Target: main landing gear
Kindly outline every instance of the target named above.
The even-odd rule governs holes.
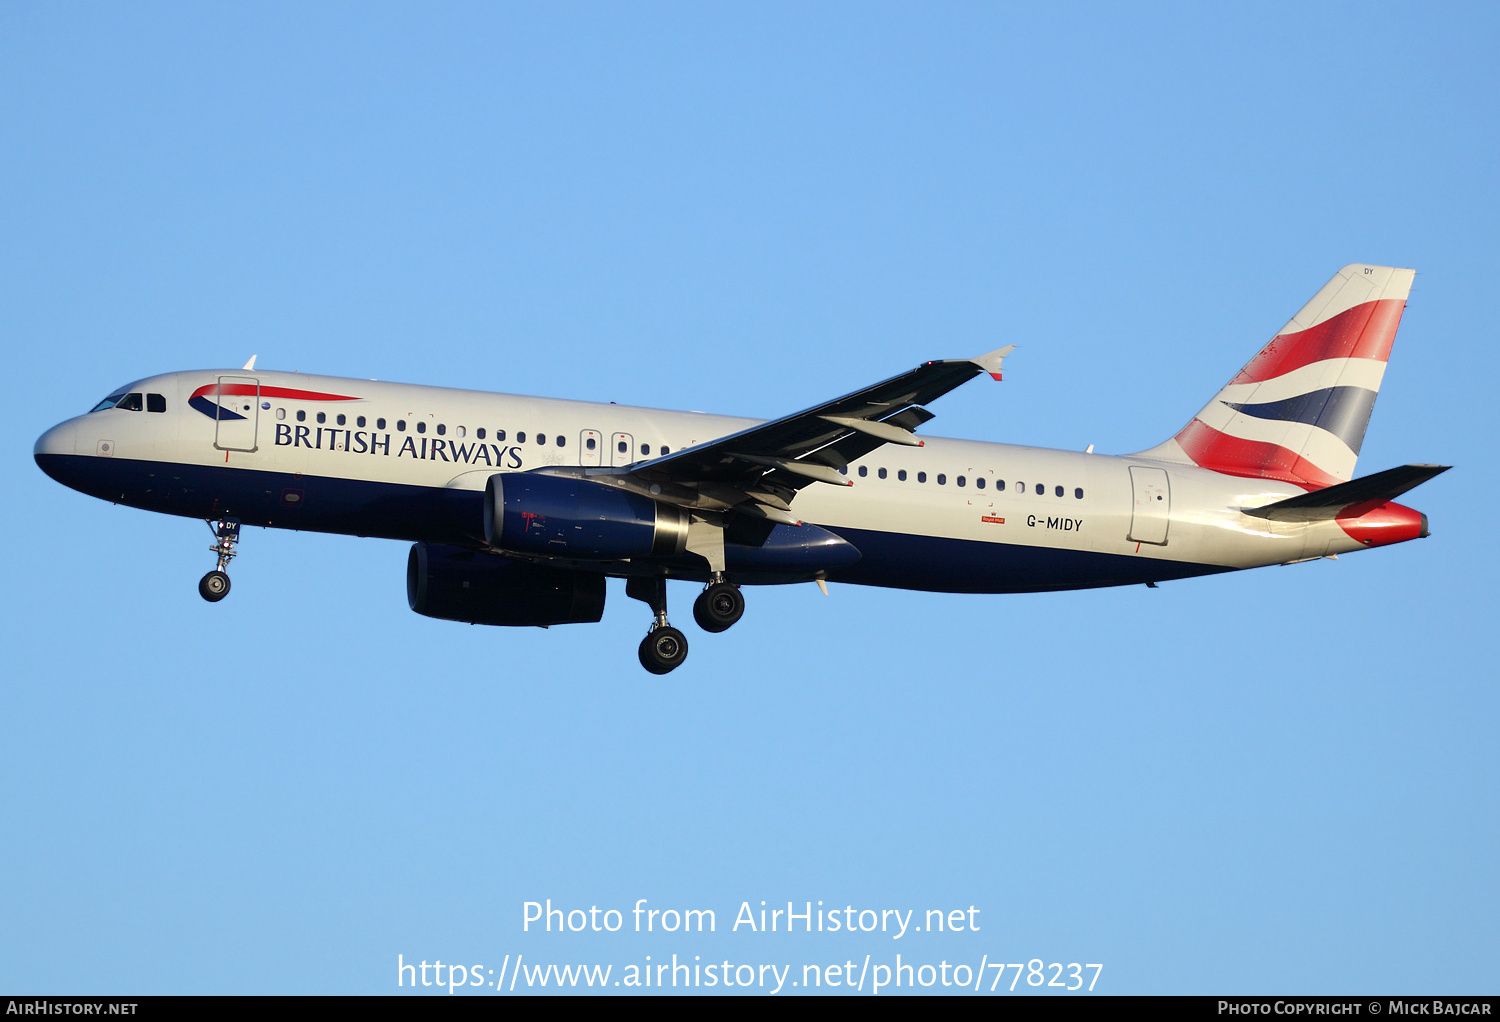
[[[639,658],[643,667],[652,674],[663,675],[669,673],[685,661],[689,649],[684,633],[668,624],[666,606],[666,583],[663,577],[648,578],[632,578],[627,581],[627,596],[647,603],[654,615],[654,624],[639,646]]]
[[[219,556],[217,568],[207,573],[199,582],[198,589],[203,599],[211,603],[218,602],[228,595],[231,583],[225,570],[230,560],[236,555],[235,546],[239,540],[240,524],[238,520],[225,518],[209,525],[215,534],[216,544],[208,549]]]
[[[639,659],[644,668],[654,674],[663,675],[673,670],[685,661],[689,649],[684,633],[668,624],[666,605],[666,579],[661,577],[628,579],[626,589],[627,596],[646,602],[654,614],[654,624],[639,646]],[[723,632],[737,622],[744,613],[745,602],[738,587],[724,580],[721,574],[716,576],[694,602],[694,618],[703,630],[712,633]]]
[[[712,633],[723,632],[737,622],[744,613],[745,602],[739,588],[719,578],[709,584],[695,601],[693,610],[696,622],[705,631]]]

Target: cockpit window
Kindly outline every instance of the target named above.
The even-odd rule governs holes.
[[[142,394],[138,392],[127,393],[117,404],[116,407],[124,410],[137,411],[143,410],[143,405]]]
[[[120,400],[126,396],[126,390],[122,389],[112,393],[101,401],[89,411],[90,413],[116,407]]]
[[[166,410],[166,400],[164,395],[153,393],[147,393],[147,411],[155,413],[164,413]]]

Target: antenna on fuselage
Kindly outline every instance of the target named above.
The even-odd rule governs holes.
[[[253,354],[241,369],[244,371],[253,371],[255,367],[255,363],[258,355]]]

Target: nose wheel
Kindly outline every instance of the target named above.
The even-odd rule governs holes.
[[[231,585],[230,579],[225,570],[229,562],[236,554],[235,547],[239,539],[240,525],[238,520],[226,518],[209,524],[215,535],[216,543],[208,549],[219,557],[217,567],[203,576],[198,585],[199,594],[205,601],[216,603],[228,595]]]
[[[716,633],[725,631],[740,619],[745,609],[745,601],[738,587],[724,581],[715,581],[705,588],[695,601],[693,610],[696,622],[705,632]]]
[[[216,569],[209,572],[199,581],[198,589],[201,597],[205,600],[212,603],[220,601],[228,594],[231,585],[229,577],[225,572]]]
[[[627,581],[626,594],[631,598],[646,602],[653,612],[654,620],[652,627],[640,644],[639,659],[645,670],[657,675],[667,674],[682,664],[687,657],[688,643],[683,633],[670,625],[667,619],[665,579],[660,577],[648,578],[632,578]]]

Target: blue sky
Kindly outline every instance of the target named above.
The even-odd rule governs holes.
[[[395,992],[396,960],[631,963],[670,957],[802,964],[850,960],[1104,962],[1100,992],[1495,992],[1500,934],[1500,757],[1496,738],[1492,406],[1498,18],[1490,5],[1060,7],[977,5],[9,5],[0,8],[0,328],[14,389],[1,405],[10,573],[0,619],[6,661],[0,706],[0,989],[34,992]],[[1362,472],[1418,461],[1458,466],[1411,496],[1432,521],[1432,539],[1318,563],[1130,589],[1048,595],[965,597],[812,585],[751,591],[746,619],[720,637],[689,629],[690,661],[666,679],[646,676],[634,659],[647,611],[614,588],[601,625],[511,632],[428,621],[405,608],[404,544],[250,529],[225,604],[203,604],[194,583],[212,562],[203,525],[105,504],[55,485],[31,461],[34,437],[126,381],[166,370],[241,365],[545,395],[772,417],[933,359],[1018,344],[1002,386],[973,384],[939,401],[929,433],[1123,454],[1168,437],[1339,268],[1357,260],[1420,270],[1360,461]],[[887,936],[729,932],[741,901],[906,909],[979,907],[980,932]],[[523,934],[523,901],[715,909],[716,934]],[[693,587],[671,592],[684,624]]]

